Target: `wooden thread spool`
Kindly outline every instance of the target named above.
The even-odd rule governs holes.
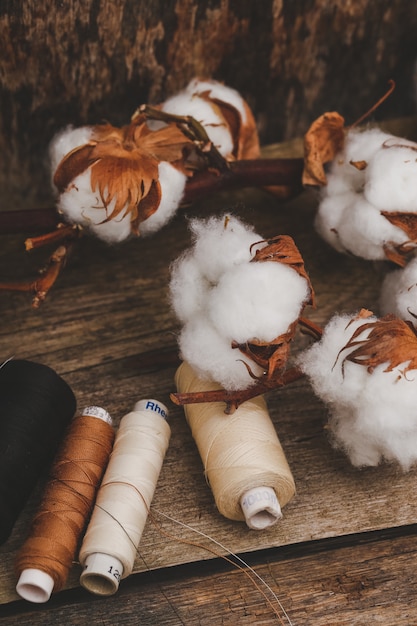
[[[30,532],[16,559],[16,570],[18,577],[16,591],[23,598],[36,604],[48,601],[53,591],[59,591],[64,585],[75,556],[80,539],[93,505],[95,496],[109,458],[114,439],[114,431],[111,418],[107,412],[99,407],[87,407],[81,416],[73,420],[61,445],[52,466],[49,479],[45,487],[39,507],[32,522]]]
[[[282,515],[281,510],[295,494],[295,483],[284,453],[269,415],[264,398],[260,396],[242,404],[231,416],[224,413],[224,404],[220,402],[211,402],[185,405],[184,409],[186,417],[204,465],[205,475],[213,493],[218,511],[229,520],[245,521],[249,528],[258,530],[266,528],[277,522]],[[190,365],[184,361],[177,370],[175,380],[178,391],[182,393],[219,389],[219,385],[210,381],[198,379]]]
[[[135,404],[133,411],[124,416],[121,420],[108,466],[98,493],[95,507],[80,550],[79,561],[84,568],[79,581],[89,592],[105,596],[115,593],[118,589],[120,580],[131,574],[159,475],[169,442],[171,430],[167,422],[168,410],[163,404],[154,400],[142,400]]]

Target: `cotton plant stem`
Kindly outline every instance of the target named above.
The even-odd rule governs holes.
[[[229,168],[221,172],[210,170],[197,172],[187,182],[182,204],[188,204],[211,193],[249,187],[282,187],[282,197],[287,198],[302,192],[301,176],[303,168],[303,158],[278,158],[266,159],[243,160],[231,162]],[[46,208],[20,210],[0,211],[0,235],[39,232],[56,229],[61,217],[54,207],[44,207]]]
[[[303,377],[303,372],[297,367],[292,367],[282,374],[280,380],[259,379],[258,382],[246,389],[234,391],[228,391],[221,389],[201,392],[179,393],[172,393],[169,398],[177,405],[211,402],[222,402],[226,403],[225,414],[232,414],[242,403],[259,395],[261,395],[271,390],[291,383]]]

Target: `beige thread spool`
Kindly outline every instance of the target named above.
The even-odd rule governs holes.
[[[281,510],[295,494],[295,485],[293,477],[273,424],[270,419],[264,399],[260,396],[242,404],[231,416],[224,413],[224,404],[219,402],[190,404],[184,406],[185,415],[205,468],[205,475],[213,493],[217,508],[222,515],[231,520],[245,521],[250,528],[258,530],[266,528],[277,522],[282,515]],[[177,370],[175,380],[178,391],[182,393],[220,389],[218,384],[198,379],[189,364],[184,362]]]
[[[89,591],[98,595],[111,595],[117,591],[121,579],[129,576],[133,568],[138,546],[143,532],[161,468],[169,442],[171,430],[167,422],[168,412],[166,406],[159,402],[151,399],[137,402],[133,411],[122,417],[116,437],[114,447],[96,500],[96,504],[80,550],[79,559],[83,569],[80,579],[80,584]]]

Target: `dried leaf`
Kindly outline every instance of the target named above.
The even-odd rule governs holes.
[[[310,298],[308,304],[314,305],[314,291],[309,277],[305,269],[304,262],[302,257],[292,237],[285,235],[279,235],[270,239],[257,242],[251,245],[251,249],[255,246],[266,242],[267,245],[257,250],[251,262],[264,262],[273,261],[282,263],[288,265],[293,269],[301,276],[307,280],[310,292]]]
[[[387,242],[384,246],[384,251],[387,259],[402,267],[406,266],[407,260],[407,256],[417,247],[417,214],[405,212],[395,212],[381,211],[381,214],[393,225],[403,230],[409,238],[409,240],[401,244],[397,244],[393,242]]]
[[[404,365],[402,372],[403,376],[410,370],[417,368],[417,331],[411,322],[402,320],[390,314],[375,321],[365,323],[356,329],[348,342],[339,352],[338,358],[343,351],[354,348],[343,360],[361,365],[367,368],[368,373],[372,373],[377,366],[387,364],[383,372],[388,372],[399,366]],[[369,335],[361,339],[361,336],[370,330]]]
[[[253,339],[244,343],[232,342],[232,348],[238,349],[258,365],[263,368],[264,373],[260,378],[254,375],[247,364],[245,363],[249,373],[254,378],[261,379],[265,377],[269,381],[274,381],[277,385],[284,371],[289,357],[290,347],[290,343],[294,337],[297,326],[297,320],[290,325],[286,332],[268,343]]]
[[[304,139],[304,170],[302,179],[303,185],[323,186],[327,184],[327,180],[324,169],[324,165],[334,159],[337,154],[341,151],[344,145],[345,136],[344,123],[344,118],[336,112],[329,112],[324,114],[314,121],[307,132]]]
[[[382,215],[393,225],[402,229],[406,233],[410,240],[414,241],[417,240],[417,213],[402,212],[396,211],[397,212],[381,211],[381,215]]]

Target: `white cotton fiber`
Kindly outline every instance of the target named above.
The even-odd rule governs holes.
[[[139,231],[141,235],[149,235],[160,229],[168,223],[176,213],[183,196],[187,178],[186,175],[167,162],[160,162],[158,166],[158,172],[159,182],[161,189],[161,201],[156,211],[148,218],[139,224]]]
[[[354,202],[346,208],[342,215],[338,225],[339,240],[344,249],[352,254],[368,260],[384,260],[386,257],[384,249],[385,242],[402,243],[404,240],[404,232],[399,228],[392,225],[380,212],[377,208],[368,202],[363,196],[357,194]]]
[[[416,212],[417,206],[417,144],[399,139],[393,139],[385,142],[380,150],[374,155],[369,164],[364,194],[368,201],[380,210],[389,211]]]
[[[278,336],[286,332],[290,324],[300,316],[301,303],[308,301],[309,293],[307,281],[293,269],[280,263],[257,262],[238,266],[225,273],[211,292],[207,313],[214,326],[222,331],[225,336],[240,343],[250,338],[256,338],[263,342],[270,342]]]
[[[53,176],[61,160],[69,153],[76,148],[86,144],[90,141],[93,133],[92,127],[87,126],[76,128],[70,126],[57,133],[52,140],[49,147],[50,167],[52,175]]]
[[[253,228],[232,215],[225,214],[220,216],[214,216],[204,220],[194,219],[189,222],[193,240],[192,254],[201,268],[202,273],[208,281],[216,283],[224,272],[233,266],[241,263],[250,261],[255,251],[250,249],[252,245],[262,240],[262,236],[254,232]]]
[[[240,114],[244,124],[247,120],[247,116],[244,101],[242,97],[238,91],[215,80],[200,80],[194,77],[187,86],[187,92],[194,94],[201,94],[208,91],[211,98],[227,103],[236,109]]]
[[[367,366],[343,360],[350,351],[343,350],[356,328],[378,319],[374,316],[367,319],[355,320],[347,315],[334,317],[325,328],[322,339],[299,356],[298,363],[309,378],[315,393],[327,406],[329,413],[329,430],[333,438],[334,445],[345,451],[354,466],[375,466],[384,460],[398,462],[405,471],[417,461],[417,370],[410,370],[405,376],[402,372],[404,363],[389,372],[385,372],[388,363],[378,365],[372,373],[367,372]],[[363,341],[369,334],[370,330],[362,332],[358,339]]]
[[[326,190],[329,195],[337,195],[341,193],[352,192],[356,193],[362,192],[366,178],[366,170],[361,170],[352,163],[364,161],[368,162],[378,150],[384,142],[392,136],[376,128],[365,131],[352,130],[347,133],[344,149],[335,158],[330,167],[328,178],[328,182]]]
[[[199,96],[198,92],[194,92],[187,88],[186,90],[175,95],[164,102],[161,108],[165,112],[177,115],[188,115],[192,117],[204,127],[210,140],[224,158],[228,156],[233,152],[233,138],[229,129],[216,106],[211,103],[205,98]]]
[[[380,297],[380,303],[381,313],[384,315],[391,313],[404,320],[411,321],[415,326],[417,323],[417,259],[415,256],[404,268],[392,271],[386,275],[382,285]]]
[[[340,252],[348,252],[342,244],[340,240],[339,233],[340,223],[347,209],[352,205],[356,198],[356,193],[349,191],[335,196],[327,195],[321,200],[319,211],[316,213],[314,224],[317,231],[326,242]]]
[[[185,322],[193,316],[200,313],[204,308],[206,302],[205,298],[206,294],[210,287],[210,284],[202,273],[200,265],[196,259],[191,254],[187,253],[177,259],[172,265],[170,287],[172,305],[180,321]]]
[[[344,148],[335,158],[330,167],[327,177],[327,185],[323,190],[315,222],[316,229],[325,240],[339,251],[353,254],[369,260],[379,260],[386,259],[386,247],[407,242],[408,235],[398,226],[393,226],[381,212],[388,211],[413,211],[417,204],[417,144],[392,136],[377,129],[363,131],[351,130],[347,134]]]
[[[214,328],[205,315],[201,314],[192,318],[185,324],[179,337],[179,345],[182,359],[189,363],[200,378],[216,381],[228,390],[242,389],[251,386],[255,381],[250,376],[244,362],[248,363],[254,375],[261,375],[262,369],[237,349],[232,349],[229,340]]]
[[[250,247],[257,242],[256,250],[266,244],[250,227],[231,215],[203,220],[191,219],[192,246],[172,264],[170,288],[172,306],[183,326],[178,339],[181,355],[201,377],[217,381],[227,390],[243,389],[255,383],[242,361],[250,364],[251,371],[258,375],[263,372],[254,362],[232,346],[233,342],[244,343],[256,340],[268,343],[286,332],[291,324],[298,319],[303,307],[310,297],[309,282],[290,267],[275,261],[252,261],[256,251]]]
[[[110,243],[117,243],[127,238],[131,234],[130,217],[131,216],[122,211],[117,218],[110,221],[106,221],[108,217],[111,213],[116,200],[113,200],[106,210],[99,195],[91,190],[90,170],[86,170],[83,174],[77,176],[65,192],[61,193],[58,200],[58,209],[65,217],[68,222],[78,224],[101,239]]]

